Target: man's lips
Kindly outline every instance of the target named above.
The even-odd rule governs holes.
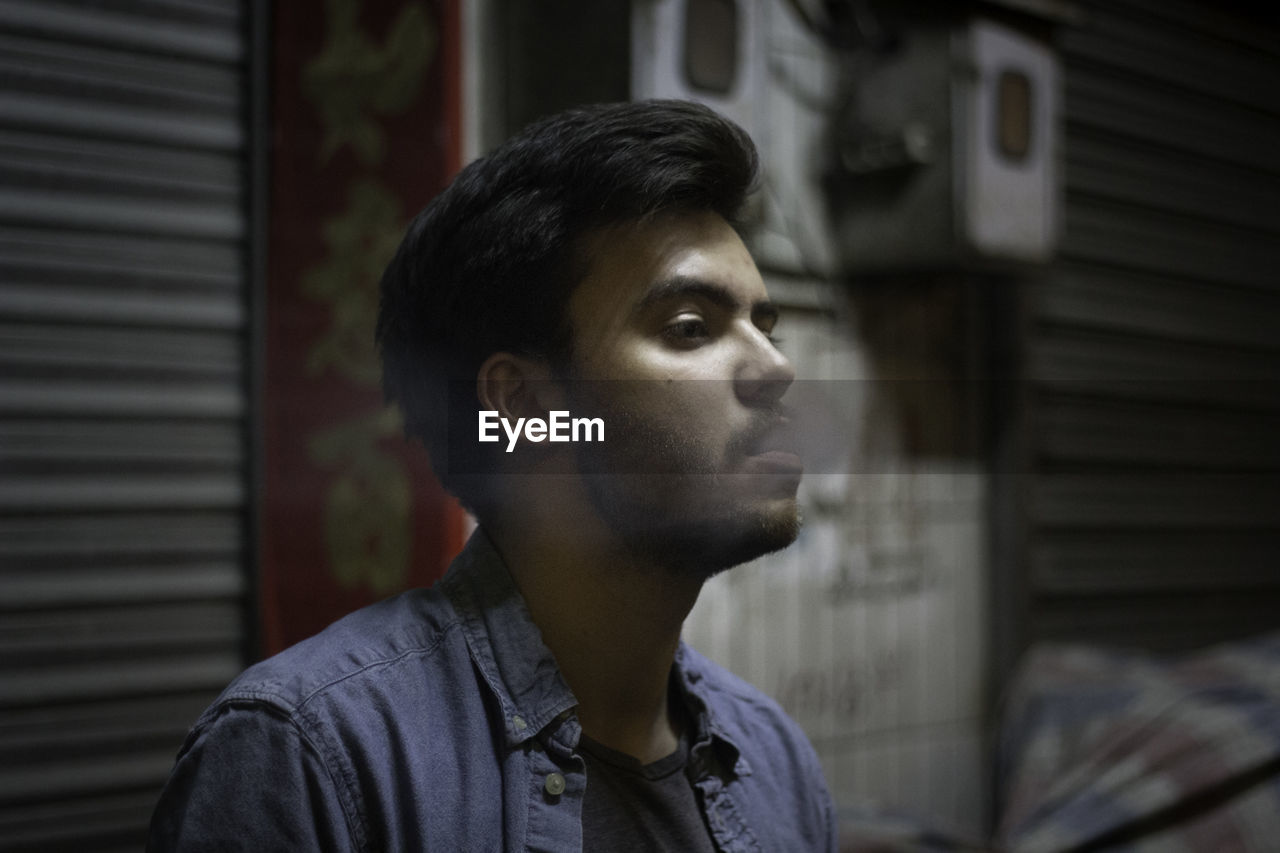
[[[803,473],[803,463],[799,454],[794,448],[795,437],[792,432],[791,419],[784,417],[778,419],[768,427],[760,430],[745,454],[745,467],[748,471],[798,476]]]
[[[779,404],[766,414],[736,440],[731,448],[731,457],[741,459],[741,470],[745,473],[756,473],[782,475],[798,478],[803,472],[803,462],[796,448],[796,437],[790,412]]]
[[[799,476],[803,474],[803,461],[797,453],[788,450],[775,448],[763,450],[747,457],[743,468],[750,473],[763,473]]]

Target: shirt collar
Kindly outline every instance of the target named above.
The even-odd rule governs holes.
[[[724,721],[724,715],[717,710],[718,693],[707,686],[706,674],[712,664],[681,640],[675,656],[675,669],[678,681],[684,692],[685,702],[692,720],[693,730],[691,734],[691,761],[698,770],[714,772],[715,768],[705,765],[709,761],[721,768],[731,768],[737,776],[750,776],[752,770]]]
[[[513,748],[538,735],[541,730],[579,704],[561,674],[503,560],[483,528],[478,528],[439,584],[457,612],[472,658],[501,707],[507,744]],[[692,756],[697,757],[709,748],[717,763],[745,777],[751,771],[717,711],[715,697],[705,682],[709,663],[681,641],[673,664],[693,726],[690,738]]]
[[[546,647],[507,568],[484,530],[478,528],[439,584],[457,612],[472,658],[500,705],[508,746],[516,746],[530,739],[561,714],[578,704],[560,673],[551,651]]]

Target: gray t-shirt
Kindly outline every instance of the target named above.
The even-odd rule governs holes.
[[[651,853],[655,851],[679,851],[683,853],[715,853],[715,848],[697,800],[697,794],[685,772],[689,755],[688,740],[682,735],[677,750],[670,755],[646,765],[630,755],[616,751],[583,735],[579,743],[579,750],[586,762],[587,778],[582,815],[583,851],[607,851],[611,853]]]

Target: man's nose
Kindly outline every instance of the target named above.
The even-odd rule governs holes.
[[[779,350],[766,333],[752,326],[745,345],[746,350],[734,376],[735,390],[740,400],[750,405],[771,405],[779,401],[795,378],[795,370],[789,359]]]

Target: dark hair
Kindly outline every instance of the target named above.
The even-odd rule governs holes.
[[[596,229],[670,210],[711,210],[734,223],[757,176],[756,148],[742,129],[702,105],[684,101],[655,100],[579,107],[539,121],[467,167],[416,216],[383,276],[376,336],[382,359],[385,396],[402,407],[406,435],[422,439],[443,484],[473,510],[481,503],[484,477],[467,476],[493,469],[476,438],[476,374],[486,357],[499,350],[562,359],[572,344],[565,310],[571,293],[586,274],[587,262],[577,251],[583,237]]]

